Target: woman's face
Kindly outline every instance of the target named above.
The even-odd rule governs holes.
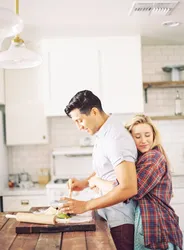
[[[145,124],[141,123],[143,124],[138,124],[133,126],[132,131],[132,135],[135,142],[138,150],[142,153],[144,153],[150,150],[153,144],[153,131],[152,127],[148,124]]]

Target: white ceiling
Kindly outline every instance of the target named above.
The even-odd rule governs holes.
[[[27,40],[36,40],[45,37],[72,36],[107,36],[122,35],[141,34],[143,43],[146,44],[184,44],[184,4],[184,0],[180,0],[180,1],[173,13],[169,16],[155,15],[157,16],[149,16],[146,14],[136,14],[132,16],[127,16],[133,2],[132,0],[19,0],[20,10],[20,15],[24,21],[25,27],[21,37]],[[0,7],[8,8],[14,11],[15,9],[15,0],[0,0]],[[164,27],[160,24],[165,21],[171,21],[178,21],[183,23],[181,26],[174,28]]]

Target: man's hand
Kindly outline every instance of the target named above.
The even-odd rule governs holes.
[[[75,178],[71,178],[68,182],[67,184],[69,189],[72,191],[81,191],[87,187],[88,187],[88,181],[86,180],[79,180]]]
[[[66,197],[63,197],[59,200],[64,200],[67,202],[63,204],[61,204],[63,205],[59,207],[59,211],[63,213],[78,214],[84,213],[84,212],[88,211],[87,208],[87,201],[83,201],[71,199]]]

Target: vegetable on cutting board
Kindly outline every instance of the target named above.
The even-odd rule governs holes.
[[[69,214],[62,213],[58,213],[57,216],[57,218],[62,219],[67,219],[71,218],[71,215]]]

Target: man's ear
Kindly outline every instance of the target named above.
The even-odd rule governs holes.
[[[96,116],[99,112],[99,110],[95,107],[92,108],[90,113],[92,114],[90,115],[95,115]]]

